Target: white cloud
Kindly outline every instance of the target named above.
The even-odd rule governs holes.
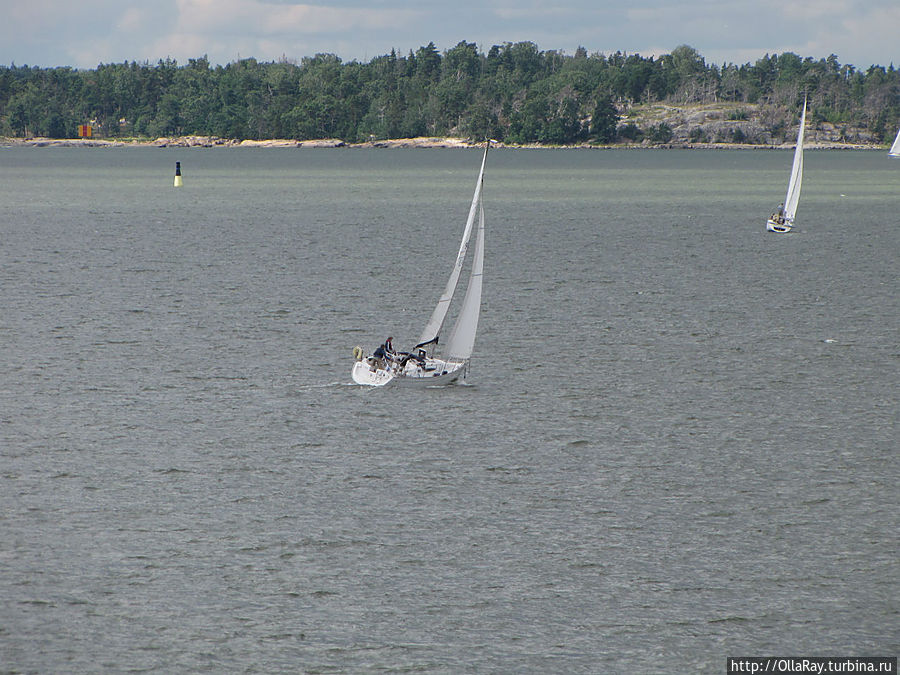
[[[273,60],[285,55],[291,58],[299,58],[323,51],[332,52],[348,59],[356,58],[357,54],[344,55],[337,51],[338,41],[346,46],[354,46],[353,34],[364,35],[371,41],[371,36],[382,31],[397,30],[415,31],[414,26],[421,18],[421,11],[398,9],[381,10],[350,8],[341,9],[303,4],[282,3],[263,0],[177,0],[172,33],[161,36],[151,44],[160,56],[170,56],[181,61],[207,53],[213,62],[225,63],[239,58],[254,57],[260,60]],[[390,50],[390,46],[382,46],[373,56]]]
[[[783,3],[777,3],[774,7],[782,11],[787,19],[794,21],[805,21],[844,16],[851,14],[855,9],[849,0],[791,0],[791,2]]]
[[[501,19],[508,20],[542,21],[563,19],[568,20],[578,18],[582,21],[588,15],[594,14],[592,10],[557,5],[537,7],[533,6],[529,7],[516,5],[496,9],[492,11],[493,15]]]
[[[147,9],[141,8],[126,8],[124,12],[116,24],[116,30],[132,33],[138,32],[151,20],[151,14]]]
[[[409,26],[421,16],[421,12],[410,10],[339,9],[307,4],[288,4],[258,0],[177,0],[177,31],[186,34],[201,34],[210,35],[222,32],[255,36],[268,36],[289,33],[317,34],[322,33],[343,33],[356,30],[368,31],[394,26]]]
[[[897,37],[897,32],[900,27],[900,3],[887,7],[875,7],[868,11],[853,13],[839,19],[835,24],[817,32],[807,43],[806,48],[811,55],[827,56],[832,53],[838,54],[842,63],[853,63],[856,67],[864,69],[874,64],[887,66],[892,62],[896,65],[900,64],[900,42]],[[873,45],[886,45],[880,56],[871,51]]]
[[[247,0],[26,0],[9,2],[0,26],[0,63],[95,67],[98,63],[175,58],[181,63],[207,53],[212,63],[226,63],[242,56],[272,61],[284,55],[296,59],[327,51],[347,60],[365,60],[397,49],[401,54],[433,41],[439,49],[449,49],[461,41],[474,42],[485,52],[491,45],[529,40],[542,49],[571,53],[580,45],[592,52],[611,53],[618,50],[649,55],[664,53],[683,43],[696,48],[708,63],[752,63],[765,54],[789,51],[818,59],[835,52],[841,61],[860,66],[897,60],[896,28],[900,23],[900,0],[684,0],[678,4],[667,0],[557,0],[455,0],[453,7],[417,0]]]

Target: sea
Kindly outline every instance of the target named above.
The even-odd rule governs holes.
[[[900,650],[898,400],[900,376],[900,162],[883,151],[807,151],[803,191],[793,233],[766,233],[765,219],[784,198],[793,151],[494,149],[488,155],[484,194],[487,240],[480,330],[466,382],[441,388],[361,387],[350,380],[354,346],[370,351],[390,335],[398,349],[413,346],[449,276],[472,198],[481,149],[0,148],[0,673],[724,673],[728,656],[896,656]],[[185,186],[173,188],[175,161],[181,164]]]

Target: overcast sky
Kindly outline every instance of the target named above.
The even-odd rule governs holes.
[[[396,49],[401,55],[433,41],[441,52],[463,41],[476,43],[482,53],[504,42],[532,41],[542,50],[558,50],[572,55],[578,46],[606,54],[620,51],[648,56],[667,53],[682,43],[696,48],[708,63],[752,63],[765,54],[790,52],[819,59],[836,53],[840,62],[864,69],[873,64],[900,66],[900,0],[441,0],[323,0],[316,4],[294,0],[0,0],[0,65],[67,66],[90,69],[100,64],[173,58],[181,64],[205,54],[214,65],[252,56],[263,62],[332,52],[345,61],[366,61]]]

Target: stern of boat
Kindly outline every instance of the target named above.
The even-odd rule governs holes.
[[[767,231],[781,233],[785,233],[790,232],[792,228],[792,224],[786,221],[781,222],[773,220],[771,218],[767,220]]]
[[[388,384],[395,379],[395,373],[390,371],[373,366],[368,359],[362,359],[355,362],[351,371],[351,375],[354,382],[361,385],[374,386],[383,386]]]

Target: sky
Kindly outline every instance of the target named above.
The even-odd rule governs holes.
[[[367,61],[395,50],[402,56],[432,42],[441,52],[463,41],[476,44],[481,53],[507,42],[531,41],[542,51],[555,50],[571,55],[581,45],[590,53],[610,54],[619,51],[657,57],[684,43],[696,49],[708,64],[753,63],[764,55],[788,52],[817,59],[836,54],[840,63],[864,70],[873,64],[900,67],[900,0],[441,0],[323,0],[317,3],[298,0],[0,0],[0,65],[63,66],[92,70],[102,63],[151,62],[169,58],[185,65],[192,58],[207,57],[212,64],[225,64],[251,56],[261,61],[296,60],[319,53],[335,54],[343,61]]]

